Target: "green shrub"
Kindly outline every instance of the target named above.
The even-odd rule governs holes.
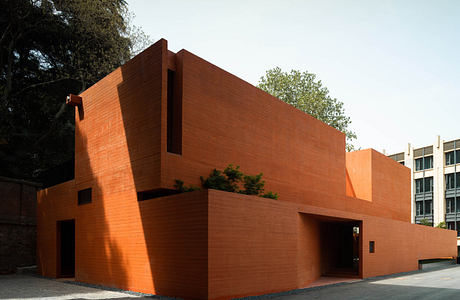
[[[219,170],[215,169],[213,169],[208,178],[204,179],[203,177],[200,177],[203,188],[209,189],[213,189],[231,192],[237,192],[238,190],[238,185],[235,183],[229,180],[227,176]]]
[[[249,195],[259,195],[263,193],[264,189],[265,182],[262,179],[263,174],[261,173],[257,175],[244,175],[243,179],[244,183],[244,185],[243,185],[245,189],[241,191],[241,193]]]
[[[240,171],[239,166],[234,166],[233,164],[229,164],[223,171],[217,169],[213,169],[207,178],[200,177],[202,187],[206,189],[213,189],[250,195],[255,195],[266,198],[274,199],[278,199],[278,194],[270,191],[264,193],[264,189],[265,181],[262,180],[263,173],[255,175],[246,175]],[[193,186],[185,187],[183,181],[176,179],[175,188],[181,192],[186,192],[200,189]],[[244,189],[240,189],[241,185]]]
[[[438,228],[447,229],[447,226],[445,222],[443,221],[439,223],[436,227]]]
[[[234,167],[233,164],[229,164],[224,170],[223,172],[227,177],[228,181],[234,184],[237,184],[243,178],[244,174],[240,171],[239,170],[239,166]]]
[[[425,218],[421,220],[420,221],[420,225],[429,226],[433,226],[433,224],[426,219]]]
[[[261,195],[261,197],[273,199],[277,200],[279,197],[280,196],[276,193],[271,192],[273,191],[269,191]]]
[[[181,180],[176,179],[175,182],[175,186],[174,184],[175,189],[179,191],[180,192],[190,192],[198,190],[200,190],[200,188],[195,186],[189,185],[191,186],[184,186],[184,182]]]

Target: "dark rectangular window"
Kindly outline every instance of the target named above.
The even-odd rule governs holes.
[[[375,253],[375,241],[369,241],[369,253]]]
[[[433,156],[426,156],[428,157],[424,157],[424,169],[432,169],[433,167]]]
[[[415,160],[416,170],[416,171],[423,170],[423,158],[419,158]]]
[[[417,171],[434,168],[433,167],[433,156],[428,156],[420,158],[419,158],[415,160],[415,165],[416,171]]]
[[[455,198],[451,197],[453,198],[446,198],[446,213],[454,213],[455,211]]]
[[[446,190],[453,189],[455,186],[455,180],[454,173],[450,173],[452,174],[446,174],[445,176],[446,186]]]
[[[432,192],[433,190],[433,177],[428,177],[424,178],[424,192]]]
[[[447,229],[451,230],[455,230],[455,222],[446,222],[447,228]]]
[[[181,96],[178,90],[175,72],[168,69],[167,88],[167,151],[171,153],[180,154],[182,153],[182,101]]]
[[[457,197],[455,203],[456,206],[455,207],[456,212],[459,213],[460,213],[460,197]],[[452,211],[453,213],[454,211],[454,207]]]
[[[445,163],[446,165],[450,165],[454,164],[454,151],[449,152],[445,153]]]
[[[432,200],[426,200],[425,203],[425,215],[432,215],[433,213],[433,205]]]
[[[405,164],[405,162],[404,161],[400,161],[399,163],[404,166]]]
[[[79,190],[78,193],[78,205],[80,205],[87,204],[92,202],[92,188],[86,188],[88,189]]]
[[[423,211],[423,201],[417,201],[416,204],[416,215],[419,216],[424,214]]]
[[[423,191],[423,178],[419,179],[417,179],[415,180],[416,190],[416,194],[424,192]]]
[[[455,163],[460,163],[460,150],[456,150],[455,153]]]

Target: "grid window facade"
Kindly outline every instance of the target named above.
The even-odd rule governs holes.
[[[426,200],[425,202],[424,200],[425,206],[425,212],[424,210],[425,215],[432,215],[433,213],[433,201],[431,200]]]
[[[424,212],[423,201],[419,201],[417,202],[416,203],[416,215],[419,216],[424,215]]]
[[[416,179],[415,182],[416,194],[421,193],[428,192],[432,192],[433,190],[433,177],[426,177],[424,178]]]
[[[446,174],[445,176],[446,190],[448,190],[456,188],[460,188],[460,173],[449,173],[451,174]]]
[[[447,152],[445,154],[445,165],[451,165],[455,164],[460,163],[460,149],[458,150]]]
[[[455,213],[455,198],[451,197],[452,198],[446,198],[446,213]]]
[[[417,158],[415,161],[415,167],[416,171],[424,170],[433,168],[433,157],[432,155],[430,156],[423,157],[421,158]]]

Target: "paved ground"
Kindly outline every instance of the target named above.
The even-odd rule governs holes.
[[[358,281],[358,282],[310,289],[286,295],[270,297],[269,300],[280,299],[292,300],[305,299],[339,299],[343,300],[354,299],[415,299],[419,300],[426,299],[460,299],[460,265],[454,265],[456,266],[432,271],[414,272],[408,275],[390,276],[378,279]]]
[[[110,291],[57,281],[33,276],[23,275],[0,275],[0,299],[44,299],[48,300],[75,299],[114,299],[118,300],[127,299],[134,300],[145,298],[138,296],[122,292]]]
[[[394,299],[460,299],[460,264],[455,266],[433,271],[415,272],[405,275],[393,276],[323,287],[312,288],[301,291],[297,290],[289,294],[264,296],[260,298],[272,300],[277,299],[295,300],[300,299]],[[101,299],[132,300],[152,298],[115,291],[111,291],[52,280],[33,276],[21,275],[0,275],[0,299],[44,299],[48,300],[55,299]]]

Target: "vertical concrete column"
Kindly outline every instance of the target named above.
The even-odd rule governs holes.
[[[404,163],[406,167],[408,167],[411,171],[411,180],[410,184],[411,188],[411,222],[415,224],[415,192],[414,187],[415,189],[414,182],[414,165],[413,154],[414,149],[409,142],[406,149],[404,152]]]
[[[434,174],[433,178],[434,182],[433,199],[433,218],[434,226],[438,225],[441,222],[445,221],[445,215],[444,186],[444,175],[443,177],[444,169],[444,155],[443,144],[444,144],[439,135],[438,135],[433,146],[433,166]]]

